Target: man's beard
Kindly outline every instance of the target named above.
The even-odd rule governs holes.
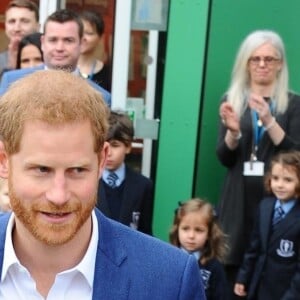
[[[60,65],[56,65],[52,67],[54,68],[53,69],[57,70],[61,70],[71,73],[77,68],[72,65],[63,65],[65,66]]]
[[[11,179],[9,177],[9,196],[12,209],[16,217],[31,234],[38,240],[50,246],[63,245],[72,239],[91,215],[91,213],[95,206],[96,200],[96,196],[88,201],[83,202],[78,199],[71,200],[62,205],[57,205],[44,199],[39,200],[25,201],[21,199],[16,195]],[[60,214],[72,212],[72,217],[68,222],[54,223],[47,222],[42,216],[42,212],[47,212],[47,215],[56,214],[59,219]]]

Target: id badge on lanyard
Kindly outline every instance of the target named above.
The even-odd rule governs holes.
[[[251,111],[252,117],[253,130],[254,136],[254,140],[252,149],[249,161],[244,162],[244,166],[243,173],[244,176],[264,176],[264,162],[260,161],[257,160],[257,151],[259,142],[262,137],[264,130],[263,125],[256,112],[255,111]]]

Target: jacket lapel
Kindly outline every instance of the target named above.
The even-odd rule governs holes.
[[[261,208],[260,213],[260,229],[262,240],[262,245],[263,249],[266,249],[267,247],[268,239],[270,235],[271,226],[272,218],[273,208],[275,204],[276,199],[274,198],[267,198],[267,200]]]
[[[123,300],[128,299],[128,297],[130,282],[127,276],[125,265],[127,257],[126,248],[119,236],[117,231],[113,228],[106,218],[96,209],[96,215],[98,220],[99,234],[98,249],[96,259],[93,292],[93,300],[102,299],[114,299]]]
[[[300,205],[298,201],[297,202],[293,208],[291,210],[286,216],[283,220],[281,220],[279,225],[273,233],[270,238],[270,244],[278,242],[278,239],[286,232],[292,228],[293,228],[295,223],[298,222],[299,222],[300,216]]]

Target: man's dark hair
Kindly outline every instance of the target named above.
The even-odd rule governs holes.
[[[75,12],[71,10],[66,9],[62,9],[56,11],[47,17],[47,18],[44,25],[44,33],[46,33],[46,29],[48,22],[52,21],[53,22],[61,23],[62,24],[67,22],[74,21],[78,26],[78,30],[80,39],[82,38],[83,34],[83,24],[81,19],[79,15]]]

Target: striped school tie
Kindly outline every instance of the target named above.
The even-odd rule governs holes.
[[[117,182],[118,176],[116,173],[112,172],[111,171],[107,177],[107,182],[110,187],[113,188],[117,187],[116,182]]]
[[[285,214],[284,210],[283,210],[282,206],[277,206],[279,207],[275,208],[273,217],[273,221],[272,224],[274,225],[280,222],[283,218]]]

